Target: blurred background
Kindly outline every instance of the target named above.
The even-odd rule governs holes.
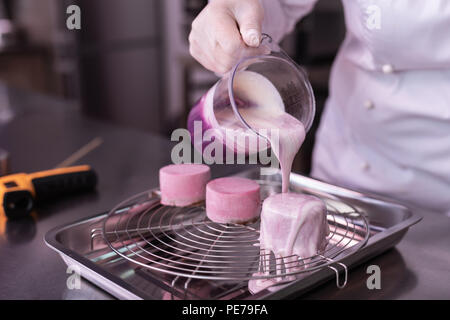
[[[217,79],[214,74],[204,69],[190,57],[187,40],[192,20],[206,4],[205,0],[0,0],[0,82],[15,88],[61,99],[77,105],[80,113],[122,126],[131,127],[169,137],[174,129],[186,126],[187,114],[196,101]],[[317,106],[317,115],[314,126],[294,165],[294,171],[308,174],[310,167],[310,160],[314,139],[314,132],[319,122],[321,112],[328,93],[328,80],[331,63],[345,34],[344,20],[340,1],[320,0],[316,6],[315,10],[298,24],[293,32],[283,40],[282,47],[300,64],[306,68],[316,96]],[[68,30],[66,26],[66,7],[75,3],[81,7],[81,30]],[[0,89],[0,121],[7,118],[7,99]]]

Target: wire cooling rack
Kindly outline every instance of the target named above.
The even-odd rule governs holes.
[[[111,210],[103,222],[102,228],[93,231],[92,238],[101,235],[109,247],[118,255],[143,267],[181,277],[199,279],[220,280],[285,279],[292,280],[292,276],[326,267],[331,268],[336,274],[337,287],[345,287],[347,276],[347,267],[338,261],[362,247],[369,239],[369,227],[367,219],[354,207],[330,195],[321,196],[327,207],[327,217],[330,229],[325,249],[310,257],[275,257],[272,253],[259,249],[259,221],[248,225],[234,224],[220,224],[210,221],[206,216],[204,203],[182,208],[160,205],[159,190],[155,189],[137,195],[121,203]],[[279,191],[280,187],[279,183],[260,180],[262,198]],[[345,272],[344,283],[340,284],[337,264],[341,265]]]

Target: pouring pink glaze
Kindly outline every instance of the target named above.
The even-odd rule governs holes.
[[[234,88],[235,96],[245,102],[245,107],[239,109],[240,114],[250,127],[264,137],[269,140],[272,149],[280,163],[282,174],[282,192],[288,192],[289,186],[289,178],[293,161],[300,148],[304,141],[306,133],[303,123],[285,111],[285,106],[281,96],[277,88],[265,77],[257,73],[249,71],[243,71],[236,75],[234,82]],[[237,122],[236,118],[232,113],[226,117]]]
[[[280,162],[282,177],[282,193],[273,195],[263,201],[261,216],[260,239],[260,247],[264,254],[261,259],[267,258],[270,253],[274,253],[277,263],[277,277],[273,279],[257,280],[248,281],[250,290],[255,291],[286,281],[294,280],[293,276],[285,277],[281,273],[292,273],[305,267],[298,263],[298,258],[308,259],[326,247],[326,237],[329,231],[325,204],[319,199],[315,197],[296,193],[289,193],[289,179],[293,161],[305,139],[306,131],[303,123],[285,111],[285,105],[277,89],[261,75],[250,72],[243,72],[235,79],[236,93],[243,101],[250,101],[245,108],[239,109],[240,113],[249,126],[269,140],[272,150]],[[261,134],[261,129],[267,129],[267,135]],[[269,270],[265,270],[266,276]]]
[[[282,174],[282,192],[286,194],[289,190],[289,179],[294,159],[305,139],[305,129],[302,123],[287,113],[279,116],[276,120],[279,131],[279,143],[273,143],[270,138],[272,149],[279,160]]]

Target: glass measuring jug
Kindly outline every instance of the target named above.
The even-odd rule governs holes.
[[[214,141],[218,140],[224,147],[231,150],[235,153],[249,155],[270,148],[270,142],[267,136],[267,131],[272,125],[265,120],[270,120],[280,112],[286,113],[302,123],[306,132],[310,129],[315,115],[315,102],[313,92],[305,71],[299,66],[267,35],[263,35],[260,47],[267,53],[256,56],[243,58],[204,95],[192,109],[188,117],[188,128],[191,133],[191,137],[195,139],[194,134],[194,124],[201,124],[202,135],[208,132],[214,136]],[[201,151],[211,143],[209,138],[202,141],[193,141],[196,148]],[[261,115],[265,115],[265,119],[261,119]]]

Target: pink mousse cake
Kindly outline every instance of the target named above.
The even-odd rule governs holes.
[[[261,217],[260,240],[261,248],[273,252],[276,257],[287,257],[293,255],[303,258],[309,258],[325,248],[327,243],[326,238],[329,232],[326,207],[323,201],[316,197],[302,194],[292,193],[283,193],[270,196],[263,203]]]
[[[186,206],[200,201],[205,200],[205,191],[206,185],[210,179],[210,169],[207,165],[199,164],[173,164],[161,168],[159,172],[159,176],[161,195],[161,203],[165,205],[176,206]]]
[[[219,223],[245,223],[256,219],[260,213],[260,189],[259,184],[252,180],[238,177],[227,177],[213,180],[207,184],[206,191],[206,210],[208,218],[213,221]]]

